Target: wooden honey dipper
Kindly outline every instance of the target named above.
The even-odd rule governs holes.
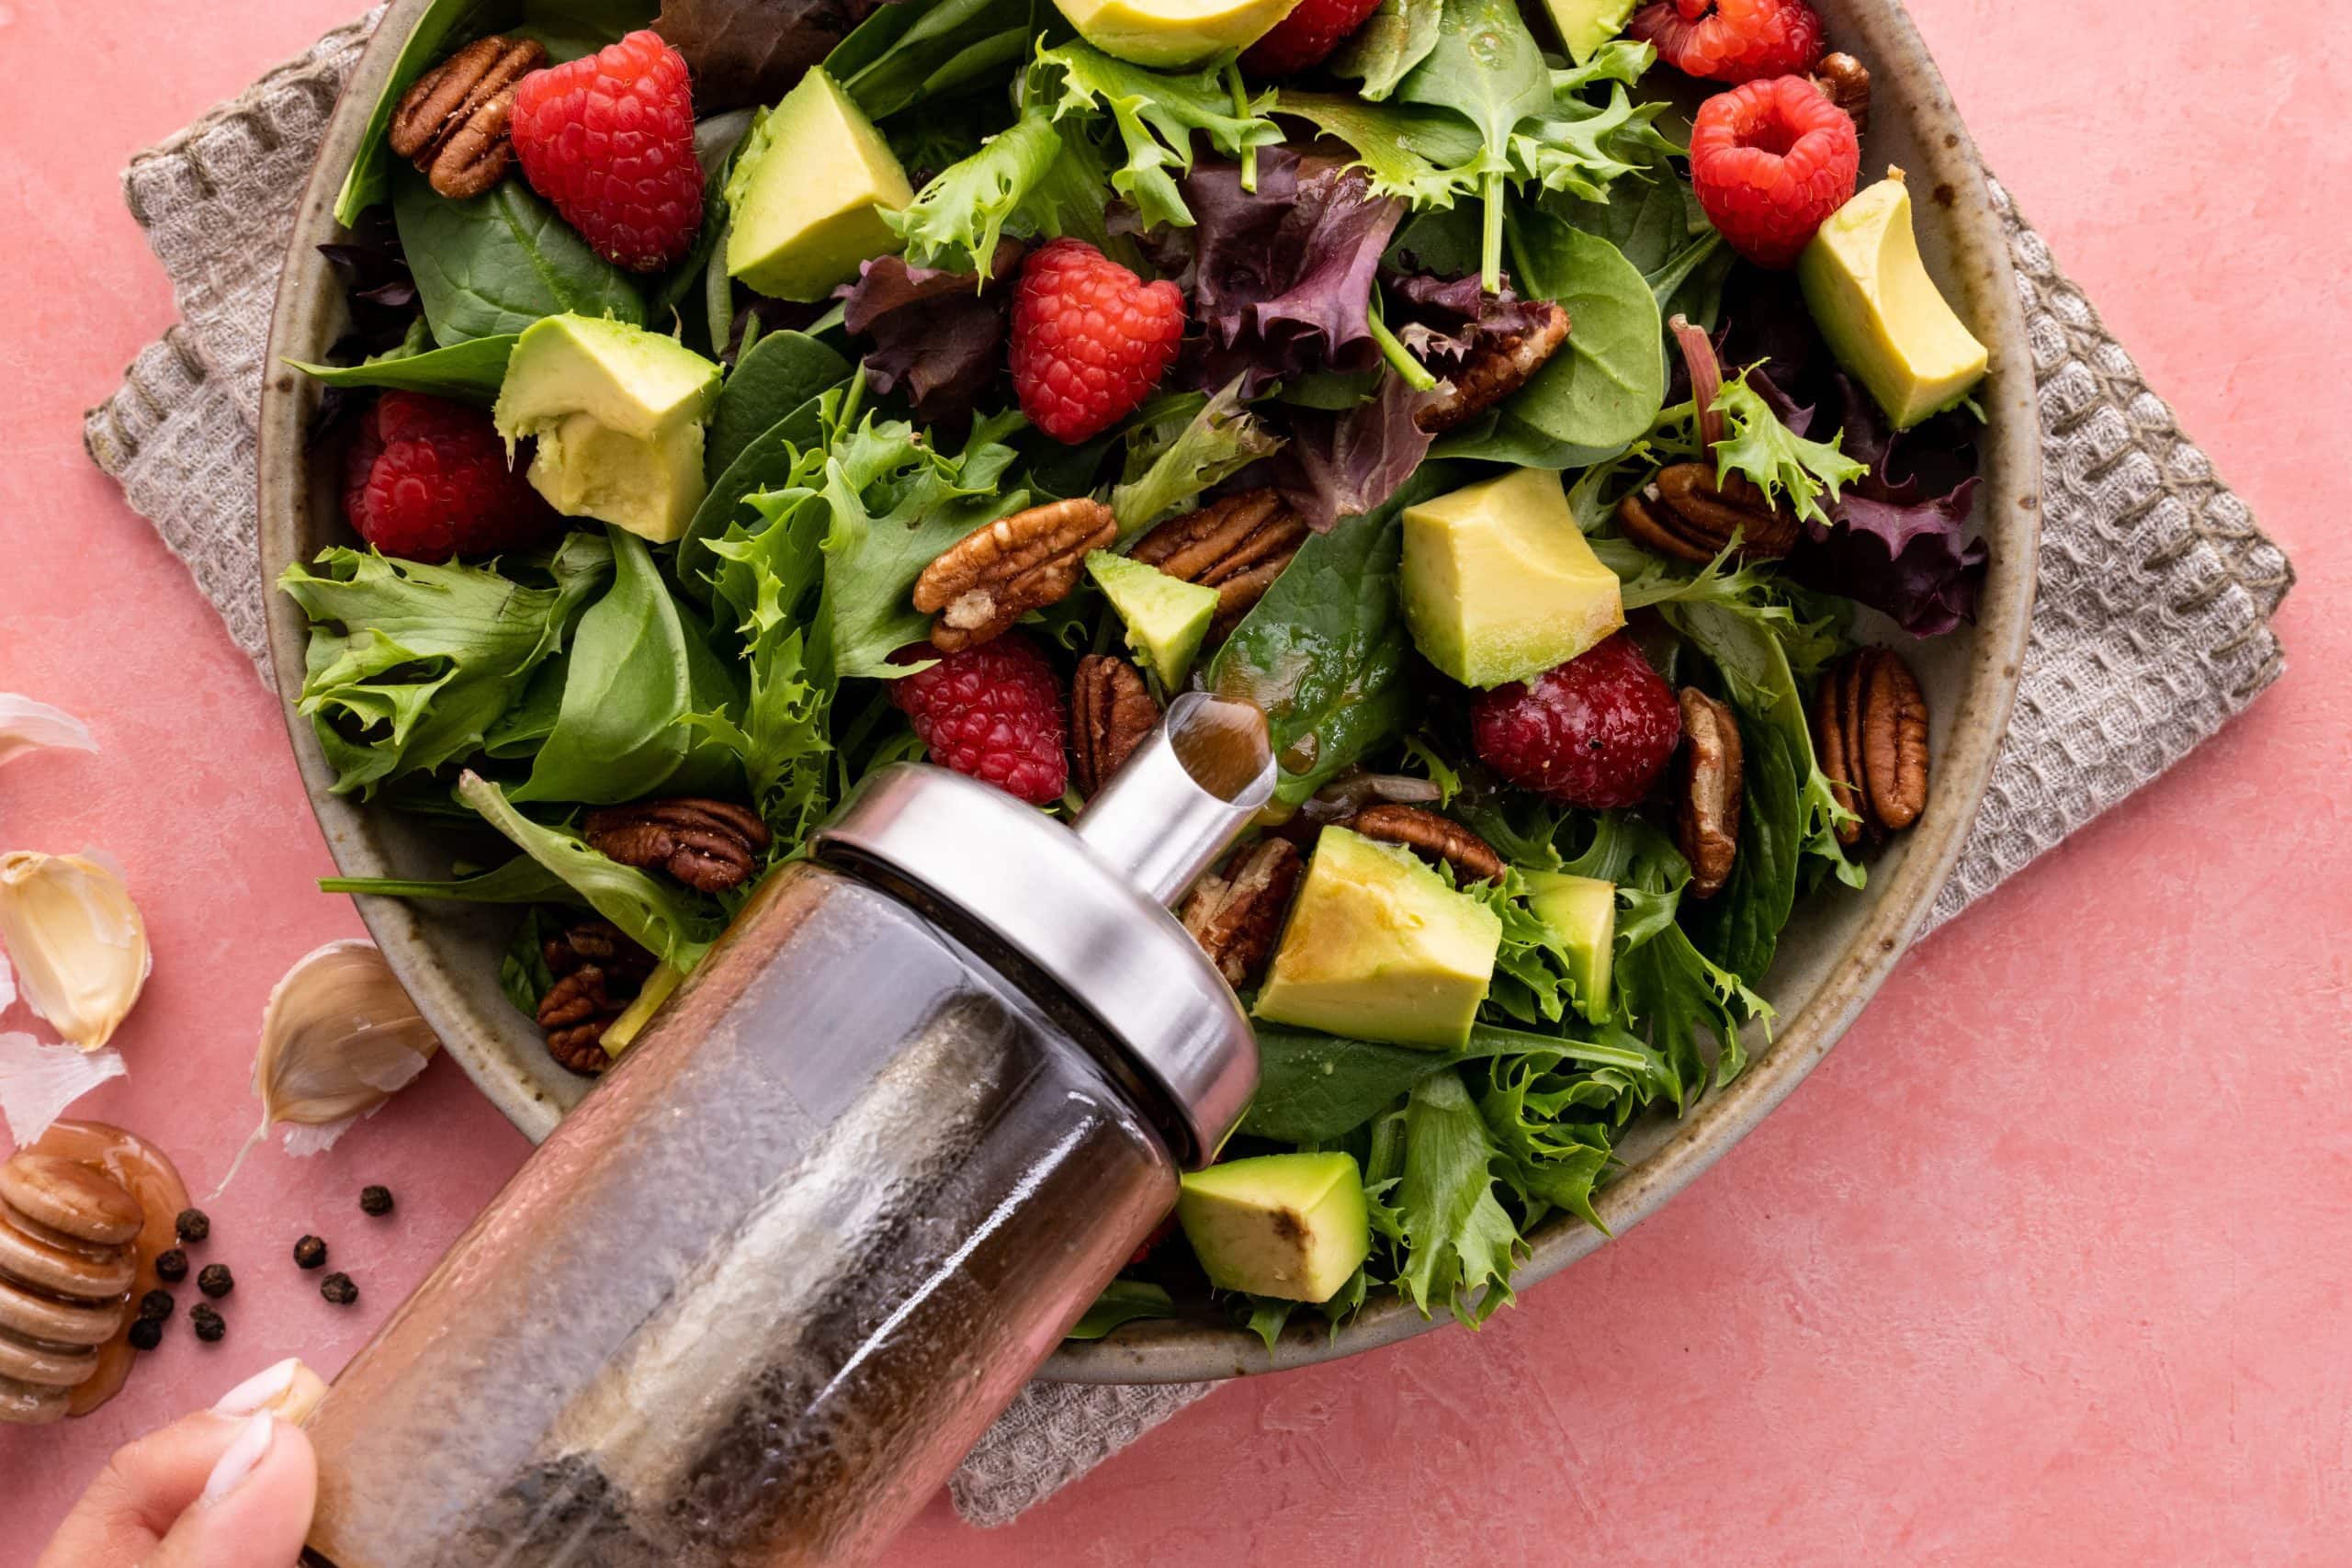
[[[115,1337],[129,1314],[137,1262],[133,1246],[146,1218],[140,1201],[119,1182],[97,1168],[52,1155],[22,1150],[0,1165],[0,1421],[36,1424],[62,1418],[74,1393],[98,1371],[100,1348]]]

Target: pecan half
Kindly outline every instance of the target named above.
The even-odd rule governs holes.
[[[1692,870],[1687,891],[1699,899],[1713,897],[1727,884],[1737,852],[1743,795],[1744,752],[1736,716],[1726,705],[1687,686],[1678,694],[1685,739],[1678,777],[1677,842]]]
[[[1815,87],[1849,115],[1859,131],[1867,131],[1871,93],[1871,77],[1867,66],[1850,54],[1837,52],[1825,56],[1815,68],[1813,77]]]
[[[918,611],[936,615],[929,638],[935,649],[951,653],[991,640],[1010,628],[1023,615],[1057,603],[1074,589],[1087,552],[1114,543],[1117,530],[1110,507],[1086,497],[1026,509],[977,529],[924,568],[914,587],[913,603]]]
[[[658,963],[654,956],[608,921],[598,919],[579,921],[542,943],[542,958],[554,976],[563,977],[588,964],[597,965],[610,977],[625,981],[631,989],[650,975]]]
[[[1435,398],[1416,413],[1416,423],[1423,432],[1434,434],[1452,430],[1490,409],[1523,387],[1567,340],[1571,321],[1566,310],[1550,302],[1530,301],[1544,313],[1541,321],[1526,331],[1479,343],[1446,381]]]
[[[1220,638],[1256,604],[1295,556],[1309,533],[1306,523],[1270,488],[1235,493],[1155,526],[1136,544],[1130,556],[1183,581],[1217,588],[1220,599],[1209,637]]]
[[[1823,678],[1815,696],[1813,722],[1817,761],[1839,804],[1860,818],[1838,826],[1839,842],[1851,846],[1867,835],[1872,840],[1913,825],[1926,806],[1928,784],[1928,709],[1916,679],[1899,656],[1883,648],[1862,648],[1841,659]]]
[[[600,1040],[633,999],[635,986],[628,987],[628,995],[615,995],[616,979],[596,964],[584,964],[559,979],[540,1000],[537,1017],[551,1057],[570,1071],[584,1077],[598,1077],[612,1062]]]
[[[768,830],[755,812],[734,803],[691,797],[673,797],[605,807],[591,812],[582,824],[582,836],[590,845],[616,862],[639,868],[660,868],[684,884],[710,894],[741,885],[756,871],[771,840]]]
[[[410,159],[439,195],[457,200],[481,195],[503,179],[514,158],[509,126],[515,82],[548,63],[547,51],[537,41],[493,35],[473,41],[420,77],[399,100],[387,132],[394,154]]]
[[[1800,522],[1786,505],[1770,503],[1746,477],[1734,473],[1719,487],[1711,466],[1690,461],[1663,468],[1650,484],[1622,501],[1616,515],[1621,530],[1628,538],[1658,554],[1694,563],[1707,563],[1737,536],[1740,558],[1780,558],[1792,553],[1800,538]]]
[[[1160,710],[1139,671],[1128,661],[1107,655],[1088,655],[1080,660],[1072,683],[1070,728],[1074,780],[1081,795],[1091,796],[1121,766],[1160,721]]]
[[[1231,986],[1239,988],[1254,979],[1271,957],[1305,867],[1297,847],[1285,839],[1268,837],[1238,852],[1221,873],[1206,874],[1197,881],[1182,912],[1181,920]]]
[[[1506,863],[1495,850],[1469,829],[1436,813],[1408,805],[1382,804],[1369,807],[1346,821],[1345,826],[1366,838],[1406,846],[1429,858],[1448,863],[1462,881],[1498,882],[1505,875]]]

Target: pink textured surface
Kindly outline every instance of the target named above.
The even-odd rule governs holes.
[[[1532,1294],[1478,1337],[1449,1330],[1367,1359],[1224,1390],[1007,1531],[972,1532],[936,1504],[894,1551],[893,1564],[1424,1562],[1462,1559],[1941,1562],[2340,1562],[2352,1536],[2352,826],[2345,803],[2352,550],[2316,459],[2340,446],[2340,383],[2352,352],[2338,218],[2352,156],[2332,111],[2352,50],[2307,4],[2249,0],[2222,28],[2192,0],[2077,0],[2064,32],[2098,49],[2054,48],[2041,6],[1913,0],[1990,161],[2301,571],[2281,625],[2294,673],[2214,744],[1914,954],[1820,1073],[1665,1214]],[[330,866],[285,753],[277,710],[171,558],[82,455],[78,416],[172,316],[168,291],[116,195],[120,163],[349,13],[348,0],[267,0],[201,10],[161,0],[0,0],[0,683],[89,716],[104,753],[37,757],[0,771],[0,849],[105,847],[122,861],[154,931],[155,979],[120,1041],[134,1072],[85,1104],[164,1141],[199,1192],[219,1179],[255,1113],[244,1085],[260,1005],[288,961],[359,922],[310,883]],[[111,1447],[290,1351],[335,1369],[523,1156],[522,1143],[447,1063],[326,1157],[260,1153],[219,1203],[209,1252],[238,1270],[226,1343],[199,1348],[180,1320],[122,1399],[62,1431],[0,1431],[0,1568],[21,1568]],[[324,1234],[366,1293],[354,1310],[327,1307],[286,1256],[304,1230]],[[394,1219],[365,1221],[355,1192],[379,1179],[401,1195]]]

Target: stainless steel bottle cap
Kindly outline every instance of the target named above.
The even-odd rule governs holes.
[[[1256,710],[1196,693],[1177,697],[1162,724],[1068,828],[994,787],[937,767],[902,762],[876,772],[811,839],[812,853],[831,864],[876,870],[958,914],[1050,978],[1115,1041],[1170,1105],[1191,1146],[1173,1151],[1188,1166],[1206,1165],[1239,1120],[1258,1082],[1255,1036],[1232,991],[1168,908],[1271,797],[1276,768]]]

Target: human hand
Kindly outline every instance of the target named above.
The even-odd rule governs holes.
[[[118,1450],[75,1506],[35,1568],[294,1568],[310,1526],[315,1497],[316,1470],[311,1446],[300,1427],[265,1408],[284,1394],[299,1363],[288,1360],[232,1389],[211,1410],[187,1416]]]

